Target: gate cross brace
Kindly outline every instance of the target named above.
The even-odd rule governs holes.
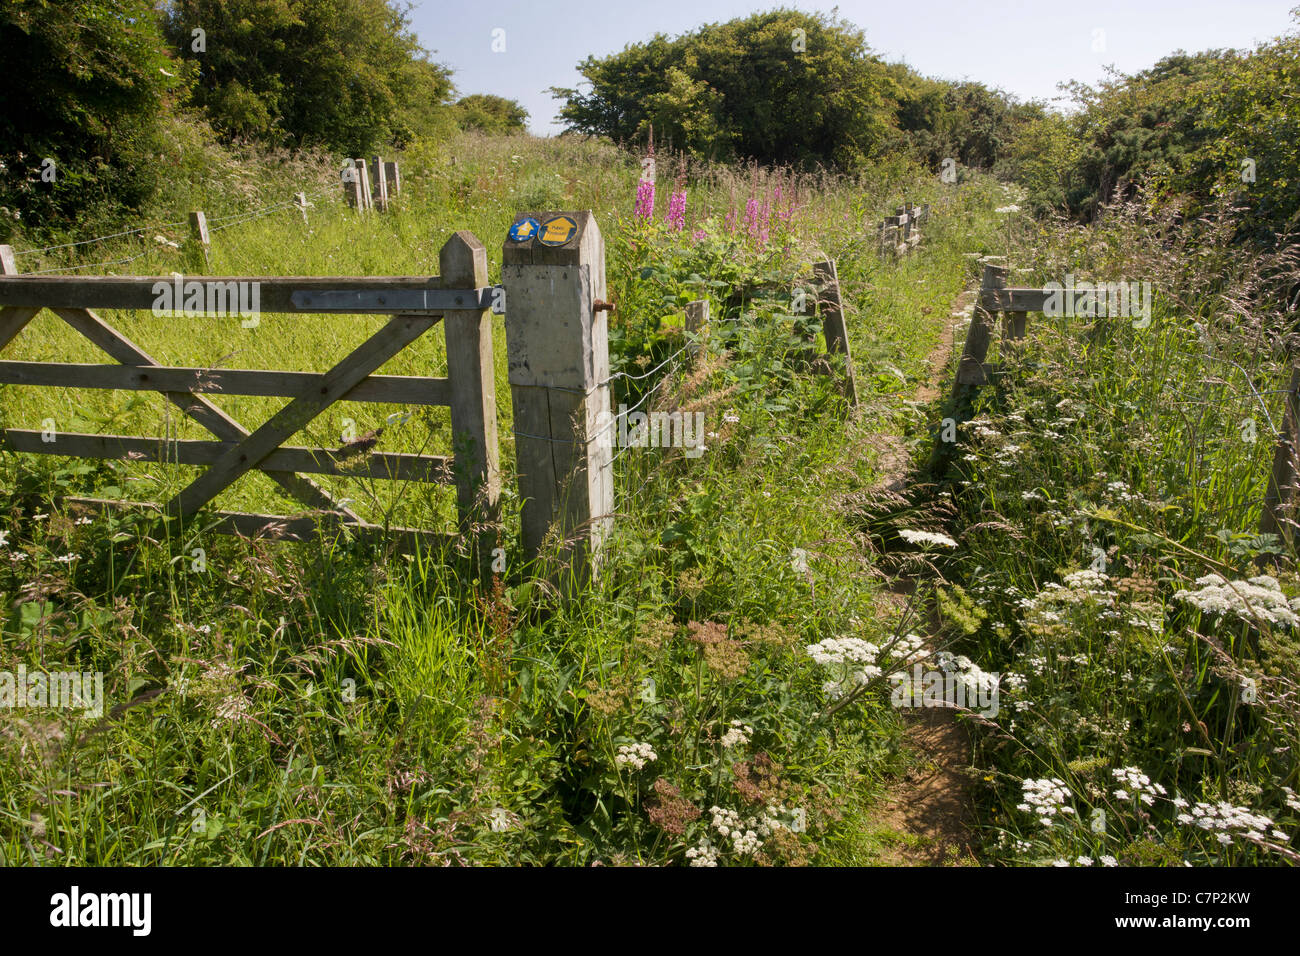
[[[440,317],[423,315],[397,315],[351,353],[323,375],[318,385],[300,395],[219,458],[202,474],[165,504],[165,510],[171,516],[188,516],[204,506],[245,473],[256,468],[272,452],[437,322]]]
[[[157,366],[158,362],[90,310],[86,309],[54,309],[58,316],[117,361],[129,365]],[[208,399],[194,393],[163,391],[162,395],[222,441],[241,441],[249,437],[249,432]],[[336,511],[347,521],[362,523],[361,517],[340,504],[316,483],[293,472],[268,471],[264,472],[296,499],[311,508]]]

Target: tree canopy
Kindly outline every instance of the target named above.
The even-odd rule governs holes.
[[[578,67],[590,90],[557,89],[552,92],[565,101],[559,114],[572,130],[630,141],[645,136],[652,124],[657,138],[671,146],[716,159],[757,158],[770,163],[825,164],[843,168],[859,168],[881,147],[890,131],[896,83],[886,66],[872,54],[861,31],[842,19],[781,9],[705,27],[674,39],[661,34],[604,58],[587,57]]]
[[[11,0],[0,7],[0,70],[11,88],[0,111],[0,203],[11,224],[18,218],[37,222],[74,215],[105,204],[137,205],[152,193],[158,172],[150,157],[156,153],[159,110],[174,102],[179,83],[150,0]]]
[[[455,106],[456,119],[460,128],[466,130],[474,129],[490,133],[508,133],[525,131],[529,115],[526,109],[515,100],[489,94],[473,94],[460,99]]]
[[[1132,75],[1116,73],[1094,87],[1076,83],[1066,86],[1079,109],[1069,115],[1046,113],[1025,117],[1004,155],[1004,171],[1026,183],[1036,206],[1053,206],[1083,220],[1095,217],[1108,203],[1135,199],[1143,189],[1149,202],[1178,201],[1193,215],[1218,199],[1229,198],[1246,210],[1260,239],[1300,226],[1300,115],[1300,37],[1293,33],[1275,38],[1249,51],[1209,50],[1194,54],[1179,51]]]
[[[165,9],[164,30],[193,81],[193,103],[204,110],[216,129],[229,137],[291,147],[323,146],[350,154],[362,154],[381,144],[399,144],[447,124],[446,110],[453,88],[449,69],[432,62],[409,28],[408,14],[388,0],[170,0]]]

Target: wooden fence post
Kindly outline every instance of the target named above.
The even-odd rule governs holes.
[[[205,271],[209,262],[210,238],[205,215],[202,211],[192,211],[189,215],[189,219],[191,234],[191,254],[189,258],[192,272],[197,268]]]
[[[462,534],[470,534],[477,524],[495,525],[498,515],[500,480],[491,310],[477,308],[466,310],[447,310],[443,319],[451,397],[450,407],[453,441],[453,470],[457,491],[458,512]],[[489,286],[486,248],[470,231],[460,230],[445,243],[440,252],[440,277],[444,288],[479,289]],[[480,561],[488,554],[484,546],[494,529],[485,526],[477,548]]]
[[[360,211],[365,209],[367,193],[361,182],[361,171],[357,166],[357,161],[347,160],[348,164],[341,172],[345,198],[349,206]]]
[[[827,260],[814,264],[814,278],[822,286],[818,300],[823,322],[823,330],[828,352],[842,354],[845,360],[846,376],[843,387],[845,396],[853,407],[859,404],[850,346],[844,316],[836,264],[834,260]]]
[[[294,201],[300,212],[303,220],[304,226],[309,226],[307,207],[308,209],[308,203],[305,192],[297,192],[294,197]]]
[[[612,448],[615,423],[610,411],[608,321],[603,302],[606,290],[604,241],[592,212],[519,213],[503,248],[502,280],[506,290],[506,326],[509,376],[512,398],[524,553],[529,560],[541,553],[548,535],[558,534],[559,561],[575,569],[579,578],[598,569],[601,542],[612,525],[613,503]]]
[[[882,228],[882,242],[885,250],[891,255],[897,255],[902,247],[902,218],[899,216],[885,217]]]
[[[388,200],[387,185],[384,173],[385,164],[381,157],[373,156],[371,162],[372,166],[371,171],[374,178],[374,190],[373,194],[376,208],[380,211],[385,211],[388,206]]]
[[[355,160],[354,164],[357,171],[357,175],[363,199],[363,208],[369,210],[374,208],[373,198],[371,188],[369,173],[366,161],[360,158]]]
[[[1284,415],[1283,427],[1275,449],[1274,459],[1259,525],[1260,534],[1277,534],[1288,546],[1292,540],[1295,516],[1289,512],[1297,489],[1297,429],[1300,424],[1300,363],[1293,359]]]
[[[988,379],[985,361],[990,343],[993,322],[991,312],[985,308],[983,293],[1005,287],[1008,271],[1004,266],[985,264],[980,297],[973,310],[971,322],[957,372],[954,391],[966,384],[981,385]]]
[[[707,336],[710,319],[710,302],[706,299],[689,302],[685,308],[685,329],[687,333],[698,335],[703,332]],[[697,342],[688,347],[693,358],[700,350],[700,343]]]
[[[899,241],[902,251],[906,252],[911,235],[911,218],[908,214],[908,207],[905,205],[896,208],[896,213],[897,221],[901,227]]]
[[[399,166],[397,161],[383,163],[383,169],[384,177],[386,184],[386,196],[390,202],[398,198],[401,186]]]

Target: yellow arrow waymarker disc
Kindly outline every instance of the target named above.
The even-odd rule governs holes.
[[[576,221],[570,216],[557,216],[543,223],[538,241],[544,245],[551,246],[557,246],[565,244],[576,234],[578,227]]]

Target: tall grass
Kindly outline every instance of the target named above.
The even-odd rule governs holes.
[[[982,736],[988,852],[1009,862],[1080,864],[1231,864],[1294,862],[1298,732],[1295,608],[1300,603],[1292,546],[1257,531],[1282,413],[1292,335],[1285,296],[1296,275],[1287,252],[1262,260],[1230,241],[1237,225],[1230,216],[1180,228],[1125,207],[1087,231],[1055,224],[1014,234],[1008,260],[1018,270],[1013,286],[1078,278],[1147,281],[1154,287],[1153,319],[1031,317],[1029,341],[1002,351],[998,382],[977,397],[947,477],[961,547],[947,567],[965,611],[949,620],[980,667],[1002,674],[1007,699]]]
[[[937,206],[939,185],[900,168],[860,182],[758,170],[703,170],[687,176],[687,230],[632,219],[636,158],[591,141],[466,137],[448,147],[421,146],[402,158],[405,196],[392,214],[359,217],[328,196],[317,200],[305,229],[293,209],[216,233],[211,271],[229,274],[429,274],[450,231],[469,227],[495,256],[518,209],[593,208],[608,242],[616,369],[646,369],[682,348],[681,303],[708,296],[716,323],[690,363],[678,354],[651,400],[655,407],[706,410],[709,452],[694,460],[673,449],[627,449],[617,464],[618,515],[599,578],[564,602],[518,558],[511,474],[507,473],[507,572],[482,580],[456,551],[402,556],[346,540],[314,547],[221,539],[194,528],[174,538],[137,515],[78,522],[49,503],[67,492],[154,498],[187,480],[184,468],[4,457],[0,590],[6,607],[0,669],[103,670],[110,709],[100,721],[38,708],[0,711],[0,855],[9,863],[799,863],[871,858],[864,810],[884,773],[901,762],[900,720],[881,698],[833,712],[826,684],[848,676],[811,661],[805,647],[836,635],[886,643],[901,624],[862,526],[862,505],[879,478],[875,435],[921,421],[907,398],[945,332],[951,300],[971,277],[965,253],[994,251],[996,194],[977,180]],[[256,329],[121,315],[120,327],[163,362],[323,369],[376,323],[364,318],[265,317]],[[791,294],[825,255],[839,260],[864,407],[853,413],[840,398],[835,376],[800,371],[794,358],[803,347]],[[3,389],[4,424],[159,434],[170,421],[161,405],[111,394]],[[877,259],[873,225],[904,197],[937,202],[922,251],[898,263]],[[445,500],[330,483],[376,515],[437,527],[451,521]],[[799,211],[764,244],[728,230],[732,202],[771,199],[779,183]],[[100,358],[44,315],[11,346],[11,358],[96,362]],[[448,451],[446,423],[433,414],[385,433],[384,450]],[[331,446],[344,413],[366,430],[396,409],[344,406],[294,440]],[[265,480],[244,481],[219,502],[248,510],[292,509]],[[436,332],[383,371],[439,375],[444,360]],[[497,325],[497,381],[503,463],[513,462],[503,336]],[[273,401],[217,399],[235,418],[254,423],[275,410]],[[181,262],[158,244],[131,268],[165,274]],[[661,159],[661,204],[676,183]],[[75,264],[24,257],[24,269]]]

